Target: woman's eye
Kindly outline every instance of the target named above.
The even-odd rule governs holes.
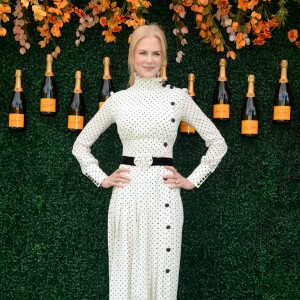
[[[160,53],[159,52],[155,52],[154,55],[156,56],[160,56]]]

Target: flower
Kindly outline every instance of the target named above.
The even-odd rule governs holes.
[[[183,27],[182,27],[180,31],[181,31],[182,34],[187,34],[189,32],[187,27],[185,26]]]
[[[176,59],[176,62],[180,63],[182,59],[182,56],[185,54],[181,51],[178,51]]]
[[[280,23],[281,23],[279,18],[273,15],[272,15],[270,19],[268,19],[268,22],[270,26],[274,28],[279,27]]]
[[[103,35],[105,36],[105,40],[107,43],[114,42],[116,41],[116,37],[109,31],[105,30],[107,31],[103,31],[102,34]]]
[[[101,26],[104,27],[108,26],[107,25],[107,21],[106,17],[101,17],[99,21]]]
[[[294,29],[291,29],[288,33],[288,38],[290,42],[295,43],[296,46],[300,48],[300,41],[297,41],[298,35],[298,30]]]
[[[0,36],[5,36],[7,32],[7,30],[5,28],[1,27],[0,28]]]
[[[35,21],[42,21],[46,16],[46,12],[42,10],[40,6],[38,5],[33,5],[32,8],[33,14],[34,12],[34,17]]]
[[[193,0],[183,0],[182,3],[183,5],[187,7],[192,6],[193,2]]]
[[[290,41],[291,42],[295,42],[297,40],[298,36],[298,31],[295,29],[291,29],[288,33],[288,38]]]
[[[186,12],[184,6],[180,5],[175,5],[173,8],[176,13],[178,13],[181,18],[185,18]]]
[[[37,44],[39,44],[41,48],[44,48],[46,45],[45,41],[41,41]]]
[[[236,53],[233,51],[228,51],[226,55],[228,59],[229,58],[232,58],[234,61],[236,57]]]
[[[183,46],[187,44],[187,43],[186,39],[182,39],[181,42],[182,47]]]

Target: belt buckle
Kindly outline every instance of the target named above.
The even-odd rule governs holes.
[[[150,156],[146,156],[148,157],[135,157],[134,159],[134,163],[137,168],[142,171],[145,171],[149,169],[153,162],[153,158]]]

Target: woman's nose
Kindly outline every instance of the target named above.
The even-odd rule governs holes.
[[[147,56],[146,61],[148,62],[152,62],[153,60],[152,55],[150,54],[148,55]]]

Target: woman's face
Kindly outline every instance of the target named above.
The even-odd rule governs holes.
[[[163,60],[163,56],[161,43],[159,39],[155,36],[143,37],[136,45],[133,54],[133,61],[134,69],[138,76],[144,78],[151,78],[156,77],[161,68]]]

